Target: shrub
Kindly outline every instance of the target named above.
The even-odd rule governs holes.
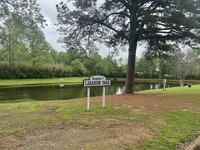
[[[63,77],[68,77],[72,75],[71,69],[63,66],[64,67],[48,66],[34,66],[22,64],[16,64],[10,67],[7,63],[0,63],[0,79],[20,79],[37,78],[46,78]]]

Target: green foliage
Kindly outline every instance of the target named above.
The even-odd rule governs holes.
[[[97,64],[101,63],[99,64],[101,64],[102,60],[102,57],[98,54],[97,53],[93,55],[88,58],[84,59],[83,63],[86,69],[89,74],[98,74],[97,69]]]
[[[18,49],[15,63],[11,66],[7,63],[5,57],[0,58],[3,61],[0,61],[0,79],[14,79],[19,78],[17,79],[34,78],[43,78],[64,77],[68,77],[72,76],[76,77],[83,76],[90,76],[95,74],[99,74],[104,75],[107,77],[114,77],[112,78],[121,77],[125,77],[125,72],[126,68],[123,66],[119,66],[116,60],[115,60],[110,57],[102,58],[100,55],[96,54],[86,58],[78,59],[80,57],[79,53],[63,52],[56,52],[54,49],[49,52],[42,52],[35,55],[35,58],[32,58],[23,48],[25,47],[21,47],[21,49]],[[0,53],[4,54],[4,50],[1,48]]]
[[[0,18],[1,22],[0,27],[0,47],[4,47],[6,56],[7,57],[6,61],[8,61],[11,67],[14,63],[16,56],[17,51],[22,47],[22,43],[24,44],[23,46],[27,48],[31,48],[36,45],[32,42],[31,46],[27,44],[31,41],[30,38],[27,41],[27,33],[38,35],[33,39],[35,40],[39,40],[44,43],[44,40],[41,40],[41,35],[37,34],[34,29],[39,29],[39,25],[43,26],[45,22],[44,18],[40,11],[40,9],[36,1],[25,1],[21,2],[21,1],[6,0],[2,0],[1,2],[0,0]]]
[[[13,67],[9,67],[9,65],[5,63],[1,63],[0,66],[0,79],[19,79],[36,78],[46,78],[63,77],[67,77],[71,76],[71,72],[66,69],[62,68],[51,67],[47,67],[43,66],[44,67],[38,67],[30,65],[14,65]]]
[[[73,76],[83,76],[84,72],[84,67],[80,60],[78,59],[77,59],[71,62],[72,69],[72,72]]]
[[[150,51],[146,51],[144,55],[136,61],[136,76],[134,77],[145,78],[155,78],[164,79],[162,78],[175,79],[183,80],[187,79],[196,80],[200,79],[200,73],[199,68],[200,70],[199,48],[197,47],[195,48],[182,51],[178,46],[173,46],[173,51],[169,52],[164,55],[159,56],[159,52],[158,55],[154,54],[150,54]],[[155,51],[151,51],[155,53],[157,52]],[[148,57],[147,55],[148,52]]]
[[[125,77],[125,68],[124,70],[123,66],[119,66],[119,65],[116,60],[109,56],[105,58],[101,58],[101,56],[97,54],[94,55],[84,60],[84,62],[83,62],[87,71],[89,75],[99,74],[103,75],[107,77]]]
[[[63,52],[59,52],[56,60],[58,64],[62,64],[69,65],[70,63],[70,57],[69,53]]]

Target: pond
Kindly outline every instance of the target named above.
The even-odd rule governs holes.
[[[8,101],[15,100],[63,100],[77,98],[86,97],[87,93],[87,92],[86,88],[81,84],[77,84],[79,85],[66,85],[62,86],[58,85],[54,85],[36,86],[18,87],[0,88],[0,101],[5,101],[10,100]],[[111,87],[106,87],[106,95],[122,94],[124,92],[124,88],[125,82],[113,82]],[[136,82],[135,84],[134,91],[140,91],[144,90],[161,88],[162,84],[150,83],[145,82],[147,83]],[[98,96],[102,95],[102,87],[95,87],[91,88],[91,96]],[[169,85],[172,86],[176,86],[174,85]]]

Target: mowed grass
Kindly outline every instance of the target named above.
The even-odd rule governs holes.
[[[67,78],[59,78],[43,79],[19,79],[3,80],[1,78],[0,82],[0,86],[13,86],[28,85],[43,84],[53,84],[68,83],[74,84],[75,83],[82,83],[85,78],[86,80],[86,77],[69,77]]]
[[[200,85],[191,85],[193,86],[189,88],[188,86],[182,86],[176,87],[166,88],[164,92],[163,89],[156,89],[143,91],[137,92],[140,93],[145,93],[143,94],[147,93],[145,94],[154,93],[158,93],[171,94],[169,93],[174,94],[199,94],[200,92]]]
[[[137,111],[135,109],[125,104],[116,107],[117,99],[121,96],[109,96],[116,101],[109,103],[104,109],[98,104],[92,104],[92,110],[88,112],[86,110],[86,99],[81,99],[65,101],[66,100],[52,101],[40,101],[0,103],[0,118],[1,122],[0,127],[0,137],[9,138],[9,136],[14,136],[19,140],[24,137],[28,137],[29,135],[38,131],[43,131],[50,132],[53,130],[65,130],[62,132],[67,132],[68,129],[73,128],[78,129],[84,132],[90,130],[99,134],[95,134],[93,138],[98,139],[96,145],[95,149],[109,149],[111,146],[116,149],[137,150],[165,150],[176,149],[176,147],[185,142],[192,140],[195,136],[199,134],[200,128],[200,109],[197,108],[200,106],[200,85],[195,85],[190,88],[186,87],[182,87],[170,88],[163,92],[162,90],[154,90],[139,92],[140,94],[151,95],[160,95],[160,103],[166,102],[166,99],[173,97],[173,101],[183,101],[183,103],[190,103],[190,108],[185,107],[175,110],[168,109]],[[87,141],[87,147],[84,149],[91,149],[92,142]],[[87,135],[83,134],[84,135],[79,135],[79,139],[87,139]],[[103,134],[108,141],[101,142],[103,138],[99,139]],[[3,148],[4,143],[0,140],[0,148]],[[110,139],[116,140],[114,144],[112,142],[108,143]],[[96,99],[92,97],[91,101],[96,101]],[[98,147],[98,142],[100,143],[101,147]],[[76,138],[74,142],[76,144]]]
[[[183,143],[186,141],[190,141],[195,134],[199,134],[200,132],[200,112],[198,111],[188,111],[185,107],[186,112],[179,112],[181,111],[173,112],[165,112],[163,117],[167,119],[169,122],[169,124],[165,126],[160,134],[151,140],[145,143],[140,149],[164,149],[162,150],[174,149],[178,144],[179,143]],[[164,92],[163,89],[158,89],[142,91],[141,91],[137,93],[148,94],[154,94],[177,95],[180,99],[180,94],[182,97],[186,97],[187,101],[184,100],[183,103],[193,103],[200,104],[200,85],[192,85],[192,87],[184,86],[168,88],[166,88]]]

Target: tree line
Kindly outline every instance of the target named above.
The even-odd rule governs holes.
[[[111,56],[103,57],[96,52],[89,55],[85,52],[81,52],[75,49],[68,49],[67,51],[63,51],[59,52],[55,50],[49,44],[49,50],[47,51],[40,48],[34,58],[25,50],[19,46],[14,56],[14,63],[10,67],[9,62],[6,56],[7,54],[4,48],[0,49],[0,79],[13,79],[17,78],[21,79],[30,78],[44,78],[63,77],[67,77],[90,76],[96,74],[100,74],[109,77],[114,78],[121,77],[125,78],[127,69],[127,62],[123,62],[122,58],[120,59],[115,59]],[[183,51],[179,47],[175,45],[171,45],[169,53],[163,53],[156,50],[148,50],[144,51],[141,57],[136,59],[136,66],[135,78],[164,79],[166,78],[171,79],[178,79],[182,80],[189,79],[200,79],[200,48],[195,48]]]
[[[92,56],[83,55],[75,50],[69,50],[64,52],[64,51],[59,52],[51,48],[50,51],[45,51],[44,52],[42,48],[37,54],[36,53],[34,58],[29,55],[29,53],[23,49],[17,49],[17,53],[15,53],[14,61],[10,67],[9,61],[6,56],[6,53],[4,49],[0,49],[0,79],[14,79],[19,78],[17,79],[34,78],[43,78],[66,77],[71,77],[88,76],[96,74],[106,75],[104,76],[108,77],[125,77],[126,71],[126,65],[122,65],[119,60],[113,59],[111,56],[103,57],[96,52]]]
[[[170,79],[179,79],[177,80],[194,79],[199,80],[200,78],[200,69],[199,71],[200,65],[200,48],[196,48],[184,50],[182,50],[176,45],[171,45],[171,50],[164,54],[163,53],[159,54],[159,52],[155,50],[151,53],[150,51],[145,51],[142,56],[142,57],[137,60],[136,67],[136,76],[143,77],[141,78],[145,78]]]

